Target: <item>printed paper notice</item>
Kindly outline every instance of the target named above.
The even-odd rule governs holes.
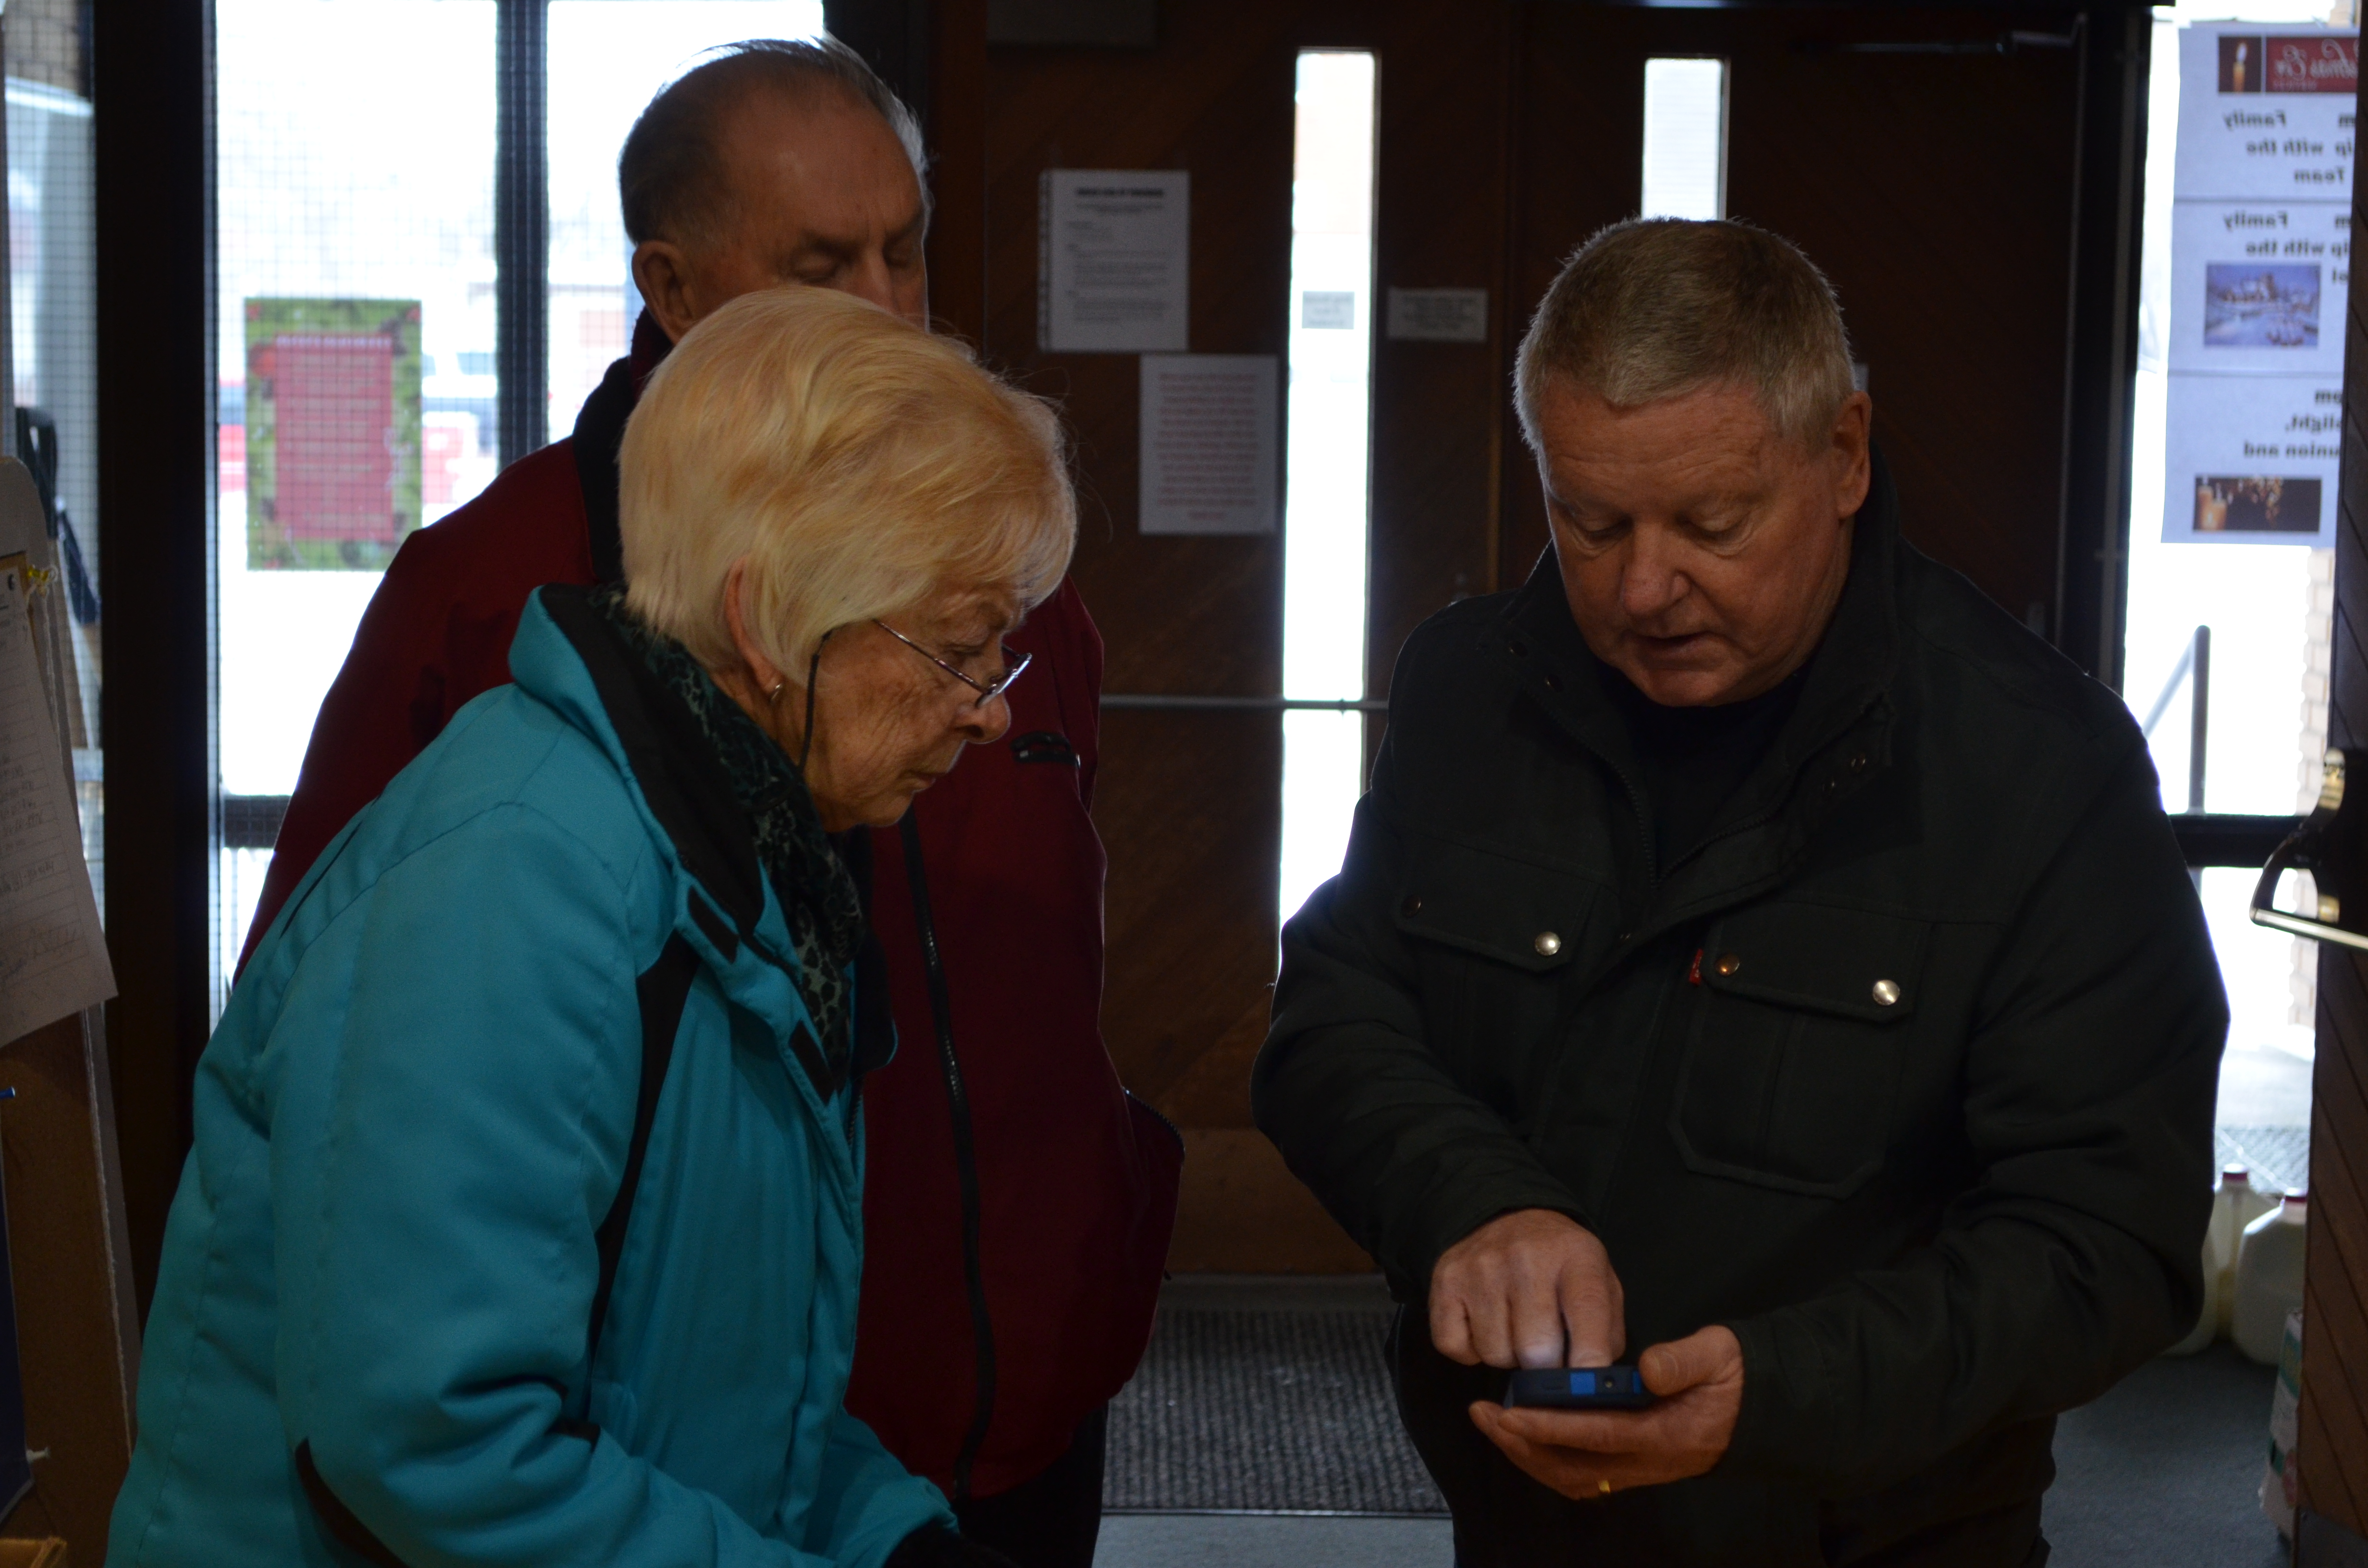
[[[1279,485],[1279,361],[1272,356],[1145,355],[1141,361],[1140,531],[1144,534],[1270,534],[1276,528]]]
[[[2357,34],[2325,27],[2209,22],[2187,25],[2180,33],[2180,78],[2167,301],[2155,327],[2168,375],[2162,537],[2167,542],[2324,545],[2333,543],[2339,460],[2359,51]]]
[[[2163,538],[2169,542],[2288,543],[2330,547],[2334,541],[2340,445],[2341,388],[2340,379],[2176,375],[2170,379],[2165,438],[2169,463]]]
[[[1098,171],[1053,169],[1042,172],[1040,188],[1039,347],[1051,352],[1179,352],[1189,347],[1190,175],[1181,171]]]
[[[2192,24],[2180,31],[2180,94],[2174,177],[2176,197],[2251,200],[2351,200],[2349,177],[2354,149],[2359,40],[2355,32],[2312,26],[2219,22]]]
[[[63,758],[43,697],[30,632],[22,556],[0,564],[0,1044],[108,999],[117,994],[80,839],[78,823]]]

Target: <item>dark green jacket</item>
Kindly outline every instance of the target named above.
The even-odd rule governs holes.
[[[1679,1561],[1721,1559],[1713,1540],[1760,1540],[1759,1562],[1848,1560],[1843,1537],[1873,1543],[1983,1509],[2026,1503],[2034,1528],[2054,1414],[2087,1401],[2185,1331],[2200,1308],[2216,1067],[2228,1020],[2216,965],[2141,734],[2120,700],[1897,534],[1896,505],[1882,471],[1857,526],[1849,583],[1784,729],[1695,850],[1657,867],[1637,767],[1548,559],[1519,593],[1456,604],[1415,631],[1397,664],[1387,735],[1342,869],[1287,926],[1271,1029],[1254,1073],[1258,1125],[1417,1309],[1440,1253],[1493,1216],[1530,1207],[1564,1211],[1600,1236],[1625,1289],[1629,1353],[1717,1322],[1735,1329],[1747,1362],[1744,1404],[1727,1457],[1709,1479],[1619,1498],[1628,1534]]]

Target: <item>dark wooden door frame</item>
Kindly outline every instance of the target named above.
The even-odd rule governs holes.
[[[2326,943],[2320,947],[2313,1095],[2301,1399],[2297,1449],[2303,1517],[2296,1561],[2306,1568],[2368,1562],[2368,954]],[[2368,294],[2354,282],[2348,301],[2328,744],[2351,750],[2368,744]],[[2355,186],[2352,230],[2355,252],[2367,218]],[[2342,881],[2347,888],[2368,886],[2368,867],[2352,867]],[[2354,798],[2344,808],[2357,813],[2368,802]]]
[[[2120,689],[2125,614],[2138,322],[2143,188],[2153,20],[2146,9],[2106,6],[2083,11],[2078,18],[2079,123],[2075,171],[2069,319],[2066,327],[2064,476],[2061,490],[2055,600],[2047,633],[2058,648],[2102,683]]]
[[[108,1007],[108,1044],[139,1303],[144,1312],[188,1133],[188,1085],[211,1027],[214,967],[215,854],[213,397],[211,9],[206,0],[129,0],[91,8],[97,320],[97,420],[103,665],[102,737],[107,763],[105,922],[120,994]]]

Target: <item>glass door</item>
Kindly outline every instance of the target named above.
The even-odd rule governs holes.
[[[2146,733],[2169,811],[2286,817],[2309,809],[2318,792],[2327,727],[2334,528],[2358,43],[2346,6],[2334,26],[2324,0],[2226,0],[2206,22],[2157,7],[2151,81],[2123,694]],[[2222,1158],[2250,1165],[2256,1181],[2297,1189],[2306,1177],[2317,945],[2252,925],[2246,912],[2257,872],[2232,866],[2201,870],[2198,882],[2230,1002],[2232,1023],[2220,1083]]]

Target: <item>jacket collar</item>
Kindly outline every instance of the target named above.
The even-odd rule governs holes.
[[[763,870],[747,815],[693,718],[590,604],[588,589],[552,584],[536,591],[527,605],[509,658],[515,682],[601,746],[634,794],[655,841],[677,870],[674,921],[733,1001],[777,1025],[777,1043],[814,1095],[817,1111],[852,1079],[885,1062],[894,1042],[875,943],[868,941],[857,960],[857,1046],[851,1055],[825,1052],[797,984],[798,962],[783,910]]]
[[[1827,628],[1811,658],[1800,699],[1765,758],[1724,808],[1702,847],[1655,875],[1640,831],[1655,926],[1664,926],[1751,894],[1781,879],[1832,810],[1888,766],[1891,706],[1887,699],[1899,662],[1899,505],[1887,465],[1878,449],[1872,454],[1870,495],[1854,522],[1849,575]],[[1621,779],[1633,812],[1649,821],[1627,728],[1602,684],[1611,674],[1589,651],[1572,619],[1551,547],[1483,641],[1509,654],[1519,686],[1558,726],[1597,756]]]
[[[619,454],[625,426],[651,373],[671,350],[672,344],[646,307],[637,320],[629,354],[614,361],[580,411],[573,434],[573,451],[584,500],[596,586],[622,581],[619,494]]]

